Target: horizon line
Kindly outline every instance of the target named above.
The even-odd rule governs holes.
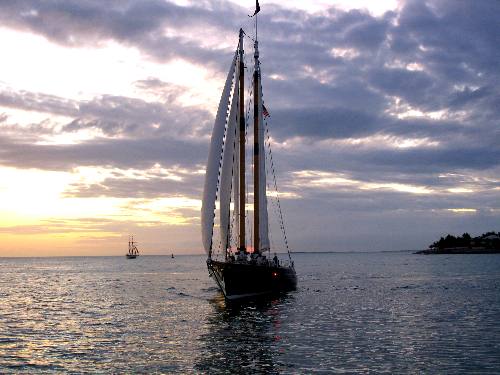
[[[422,249],[405,249],[401,250],[364,250],[342,251],[299,251],[289,252],[292,254],[352,254],[359,253],[357,254],[366,253],[386,253],[409,252],[417,251]],[[81,258],[102,257],[100,258],[109,257],[123,257],[126,255],[41,255],[31,256],[21,255],[17,256],[13,255],[6,256],[0,255],[0,259],[17,258]],[[173,253],[175,257],[179,256],[201,256],[207,254],[201,253],[181,253],[177,254]],[[140,254],[141,257],[147,257],[160,256],[171,257],[172,253],[167,254]],[[277,252],[277,254],[286,254],[286,252]]]

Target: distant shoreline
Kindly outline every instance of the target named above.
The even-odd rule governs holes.
[[[433,255],[438,254],[500,254],[500,249],[491,249],[459,248],[446,248],[444,249],[431,249],[421,250],[414,253],[415,254]]]
[[[465,233],[461,236],[456,237],[449,234],[445,237],[442,237],[430,245],[428,249],[415,252],[415,254],[422,254],[426,255],[433,254],[496,254],[500,253],[500,232],[491,231],[483,234],[477,237],[471,237],[469,233]]]

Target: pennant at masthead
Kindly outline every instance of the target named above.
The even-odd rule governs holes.
[[[259,2],[260,1],[256,0],[256,8],[254,13],[251,17],[255,16],[260,10],[260,7]]]

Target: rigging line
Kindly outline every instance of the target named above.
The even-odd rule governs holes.
[[[272,153],[270,140],[269,127],[267,121],[264,121],[266,130],[266,134],[268,142],[269,151],[271,166],[276,194],[277,203],[278,203],[280,222],[285,243],[290,262],[292,262],[286,231],[284,223],[283,214],[282,212],[278,189],[275,168]]]
[[[280,201],[276,175],[272,153],[270,134],[269,127],[267,120],[264,117],[264,124],[263,128],[265,128],[266,136],[267,140],[269,157],[268,164],[270,164],[273,177],[274,185],[276,193],[276,200],[279,216],[278,214],[280,228],[283,235],[283,237],[290,262],[292,263],[292,261],[288,241],[285,228],[283,214],[282,215],[281,205]],[[262,105],[264,105],[263,94],[262,92]],[[266,185],[270,184],[266,180]]]
[[[279,221],[279,213],[277,204],[276,199],[275,197],[269,197],[268,195],[268,201],[271,206],[272,206],[273,216],[277,221],[278,227],[279,225],[281,230],[281,225]],[[274,237],[271,230],[270,232],[269,230],[269,235],[271,246],[274,250],[276,248],[275,246]],[[271,187],[267,178],[266,180],[266,185],[268,190],[271,191]],[[270,167],[270,163],[268,160],[267,165],[268,166],[269,166],[266,170],[266,171],[270,171]],[[271,226],[271,223],[268,224]]]
[[[280,209],[277,198],[277,195],[273,195],[270,200],[276,225],[279,227],[280,232],[282,236],[283,245],[287,244],[286,243],[285,238],[286,240],[286,233],[283,233],[284,227],[281,218]],[[276,191],[276,190],[273,185],[271,188],[271,184],[268,180],[267,185],[269,191]],[[268,168],[269,174],[273,173],[271,171],[270,161],[268,162],[269,170]],[[267,143],[266,147],[270,147],[269,143]],[[271,180],[271,176],[269,176],[269,180]],[[267,158],[270,159],[270,157]]]
[[[282,232],[282,228],[281,223],[279,220],[279,211],[277,203],[276,197],[267,197],[272,207],[273,213],[277,221],[277,223],[281,230]],[[266,157],[266,166],[267,166],[266,170],[268,173],[271,169],[269,157],[267,157],[267,153],[265,153]],[[272,234],[272,231],[270,231],[269,234],[270,241],[274,250],[275,247],[274,244],[274,238]],[[269,182],[269,178],[267,179],[266,180],[266,186],[269,191],[271,191],[271,186]],[[270,148],[270,144],[269,139],[266,143],[266,147]]]
[[[245,139],[246,143],[248,140],[248,136],[247,138],[248,132],[248,126],[250,113],[250,109],[252,105],[253,102],[252,99],[249,99],[246,116],[245,123],[246,121],[245,128]],[[249,93],[250,97],[252,94],[252,90],[250,90]]]
[[[243,29],[243,33],[245,37],[246,37],[253,42],[255,42],[256,39],[252,36],[248,35]]]

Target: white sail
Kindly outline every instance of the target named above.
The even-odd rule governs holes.
[[[205,179],[201,215],[202,240],[205,251],[210,254],[212,246],[212,240],[215,209],[215,203],[217,195],[218,180],[221,155],[222,151],[224,134],[231,90],[235,68],[237,53],[235,53],[229,71],[221,97],[213,129],[209,151]]]
[[[239,119],[236,125],[236,131],[235,135],[236,139],[236,149],[234,153],[233,185],[233,220],[234,224],[233,229],[234,236],[237,246],[239,246],[240,240],[240,154],[239,150],[240,144],[240,132]]]
[[[240,213],[239,209],[240,205],[240,183],[239,179],[240,167],[240,159],[239,148],[240,142],[239,121],[239,117],[235,127],[235,152],[234,157],[233,180],[233,220],[234,224],[233,231],[237,246],[239,246],[239,236],[240,232],[239,227]],[[238,95],[239,98],[239,92]]]
[[[259,206],[260,217],[259,221],[260,241],[260,250],[266,250],[270,248],[269,236],[267,203],[266,188],[266,157],[264,139],[265,141],[265,132],[263,116],[262,89],[261,83],[259,80],[259,90],[258,97],[259,101],[258,105],[259,141],[258,139],[259,147],[260,162],[259,165],[259,197],[260,195]]]
[[[233,165],[234,167],[235,156],[237,149],[235,146],[235,140],[238,116],[239,104],[239,87],[237,78],[235,78],[234,92],[232,98],[228,121],[224,146],[224,153],[222,163],[219,194],[220,198],[220,208],[219,212],[220,216],[220,225],[221,245],[223,250],[227,249],[228,245],[228,237],[230,222],[230,209],[232,180],[234,171]],[[236,67],[235,77],[239,77],[239,63]]]

